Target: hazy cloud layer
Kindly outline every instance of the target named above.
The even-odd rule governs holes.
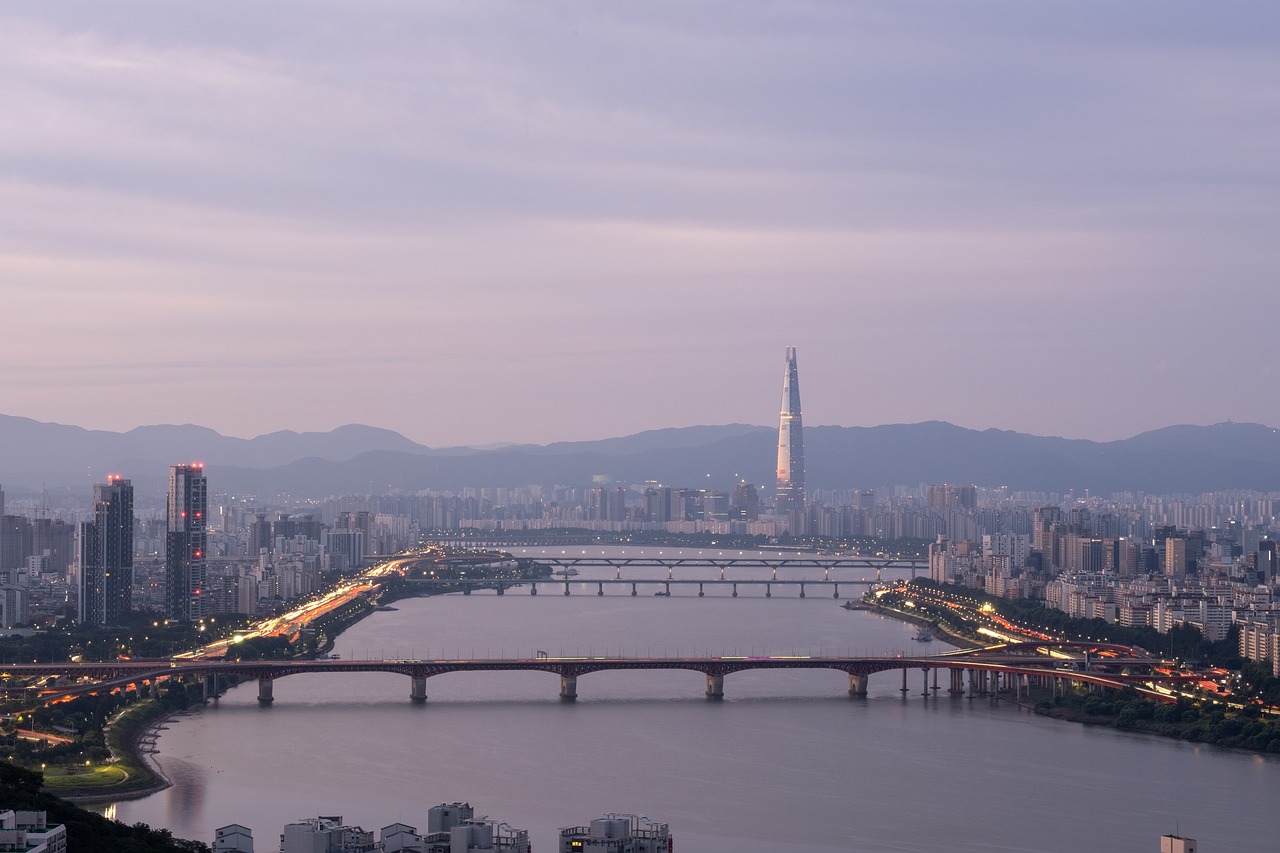
[[[859,425],[928,419],[1105,440],[1173,422],[1280,421],[1277,310],[1280,306],[1280,12],[1274,4],[844,2],[463,2],[7,4],[0,13],[0,412],[111,429],[158,422],[198,422],[238,436],[367,421],[432,445],[590,438],[676,424],[773,421],[786,344],[798,345],[807,421]]]

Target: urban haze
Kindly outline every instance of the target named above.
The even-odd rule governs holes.
[[[1272,849],[1280,757],[1280,364],[1274,347],[1280,14],[1270,5],[943,3],[478,3],[12,4],[0,12],[0,194],[0,711],[0,842],[27,851],[433,853],[1011,850],[1191,853]]]

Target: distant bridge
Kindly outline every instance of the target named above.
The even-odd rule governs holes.
[[[670,595],[673,587],[697,587],[699,596],[718,585],[737,598],[740,587],[764,587],[766,597],[772,597],[774,586],[798,588],[800,598],[806,597],[808,587],[831,589],[833,598],[840,598],[840,586],[868,587],[881,581],[882,571],[890,568],[909,569],[912,575],[926,564],[918,560],[889,558],[799,556],[757,557],[664,557],[660,555],[636,557],[573,556],[520,558],[554,567],[551,578],[493,579],[454,577],[405,577],[405,581],[433,591],[445,592],[458,591],[468,594],[479,589],[494,589],[499,595],[516,586],[528,586],[531,595],[537,595],[539,585],[563,584],[563,595],[570,595],[574,583],[597,585],[597,595],[605,595],[605,586],[627,586],[632,596],[638,595],[641,586],[662,586],[656,595]],[[451,565],[435,555],[396,558],[401,565],[433,570]],[[843,570],[875,571],[875,579],[832,579],[831,572]],[[657,568],[666,570],[666,578],[624,577],[624,570]],[[576,578],[581,568],[605,568],[614,570],[614,578]],[[769,570],[770,578],[734,578],[731,573],[745,570]],[[806,572],[822,572],[820,577],[795,577]],[[714,573],[712,577],[688,577],[697,572]],[[686,576],[676,578],[677,571]]]
[[[841,598],[840,587],[870,587],[877,582],[870,580],[808,580],[748,579],[744,580],[635,578],[587,579],[573,578],[492,579],[483,580],[461,579],[405,578],[398,582],[430,592],[461,592],[468,595],[477,590],[494,590],[501,596],[509,589],[516,587],[528,587],[531,595],[538,595],[539,586],[563,587],[563,595],[570,595],[574,585],[595,586],[598,597],[605,595],[605,587],[630,587],[630,596],[636,596],[641,587],[661,587],[653,595],[670,596],[673,588],[691,590],[696,587],[698,597],[705,596],[707,588],[729,590],[731,597],[739,597],[739,587],[764,588],[766,597],[772,597],[774,587],[798,589],[798,597],[805,598],[808,588],[831,589],[833,598]]]
[[[739,569],[798,570],[822,570],[825,574],[834,569],[882,570],[888,568],[907,568],[913,570],[927,568],[927,562],[911,558],[824,556],[791,556],[780,554],[776,557],[768,556],[745,557],[741,556],[633,556],[538,556],[528,557],[539,563],[550,564],[560,569],[577,568],[662,568],[671,571],[679,569],[711,569],[718,570]]]
[[[565,700],[577,699],[577,677],[606,670],[689,670],[704,674],[708,699],[724,696],[724,677],[741,671],[761,669],[829,669],[847,673],[852,696],[866,696],[868,676],[893,669],[902,670],[902,693],[907,695],[907,670],[921,669],[924,679],[923,695],[939,690],[938,670],[950,671],[949,694],[963,696],[968,672],[968,696],[987,695],[1009,689],[1019,695],[1033,684],[1053,686],[1056,691],[1071,682],[1115,688],[1160,682],[1173,683],[1197,679],[1194,675],[1159,672],[1165,662],[1124,647],[1095,643],[1021,643],[979,650],[918,657],[892,656],[868,657],[811,656],[623,657],[551,657],[540,653],[534,658],[507,659],[246,661],[184,660],[41,663],[5,665],[0,671],[4,691],[31,690],[29,685],[11,685],[15,679],[50,677],[73,680],[72,684],[48,685],[37,691],[47,700],[131,687],[144,692],[160,680],[195,677],[203,679],[206,696],[215,695],[217,675],[257,678],[259,703],[272,703],[274,679],[308,673],[385,672],[407,676],[411,679],[410,701],[425,703],[427,678],[457,672],[540,671],[560,676],[560,697]],[[1084,661],[1069,661],[1045,655],[1047,649],[1084,652]],[[1147,689],[1150,696],[1171,702],[1171,697]],[[1105,660],[1094,660],[1095,653],[1116,655]]]

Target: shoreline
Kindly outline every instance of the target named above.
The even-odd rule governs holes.
[[[154,756],[142,749],[142,741],[150,736],[157,736],[160,728],[177,717],[177,713],[152,700],[146,700],[154,703],[154,708],[139,711],[137,706],[126,706],[107,727],[107,745],[114,759],[123,766],[129,777],[122,781],[120,788],[78,789],[74,787],[45,787],[46,790],[67,801],[80,805],[142,798],[171,787],[172,783],[162,770]],[[143,714],[145,718],[135,722],[118,740],[114,736],[121,718],[132,711]],[[147,775],[134,783],[133,775],[139,768]]]
[[[894,608],[888,607],[875,602],[863,601],[864,609],[870,612],[886,616],[906,623],[930,627],[938,638],[960,649],[971,649],[982,648],[981,644],[972,638],[950,630],[938,622]]]
[[[57,789],[45,788],[61,798],[78,805],[94,804],[125,800],[141,799],[172,787],[172,781],[165,775],[156,756],[158,752],[159,729],[180,716],[198,713],[201,703],[195,703],[187,709],[175,710],[162,706],[154,700],[148,700],[155,704],[136,725],[116,739],[111,737],[121,716],[137,706],[126,706],[106,728],[108,745],[113,757],[130,768],[141,768],[149,777],[145,783],[139,782],[136,787],[88,790],[72,788]],[[332,634],[326,631],[324,644],[316,650],[328,653],[333,648],[338,636],[360,621],[384,608],[367,599],[363,599],[364,606],[357,611],[353,607],[340,615],[341,629]],[[143,749],[143,740],[151,740],[156,752]],[[127,779],[120,784],[127,787],[132,779]]]
[[[1148,720],[1136,720],[1127,725],[1117,725],[1118,716],[1111,714],[1091,714],[1080,708],[1055,705],[1050,708],[1041,708],[1039,700],[1032,702],[1030,698],[1020,699],[1008,694],[996,696],[998,700],[1007,701],[1037,716],[1085,726],[1101,727],[1119,732],[1138,733],[1166,740],[1181,740],[1254,755],[1269,756],[1276,754],[1270,747],[1258,748],[1237,743],[1221,743],[1216,739],[1205,737],[1195,725],[1156,724]],[[866,601],[866,609],[908,623],[933,625],[935,632],[948,642],[964,648],[981,648],[974,640],[949,632],[940,625],[910,613]]]

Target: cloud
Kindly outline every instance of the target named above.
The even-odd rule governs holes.
[[[1232,355],[1220,335],[1280,307],[1275,287],[1280,80],[1278,14],[1270,4],[1242,3],[1233,14],[1156,3],[1114,4],[760,2],[615,4],[482,2],[20,4],[0,10],[0,194],[0,275],[11,308],[0,324],[9,357],[4,405],[19,414],[83,421],[66,389],[86,362],[85,387],[181,387],[167,369],[141,370],[197,343],[211,365],[203,421],[243,435],[274,428],[320,428],[354,419],[299,400],[342,382],[364,387],[382,421],[430,444],[585,437],[691,421],[768,420],[780,346],[801,344],[810,393],[831,389],[823,422],[901,420],[928,407],[930,417],[1107,437],[1160,424],[1164,413],[1133,405],[1136,378],[1116,366],[1173,347],[1170,366],[1222,378],[1200,421],[1221,420],[1276,358],[1247,333]],[[434,422],[449,435],[423,434],[411,388],[422,376],[467,376],[469,421]],[[169,421],[162,392],[134,398],[119,420]],[[1093,386],[1113,416],[1102,423],[1055,388]],[[602,386],[624,378],[633,406],[598,407]],[[919,376],[936,376],[950,391],[921,406]],[[852,401],[844,368],[855,362],[868,387]],[[577,407],[579,436],[562,435],[564,410]],[[526,408],[518,421],[492,419],[515,400]],[[673,391],[673,379],[692,369],[697,390]],[[1260,403],[1251,419],[1280,421],[1280,413]],[[1033,366],[1053,363],[1047,385]]]

